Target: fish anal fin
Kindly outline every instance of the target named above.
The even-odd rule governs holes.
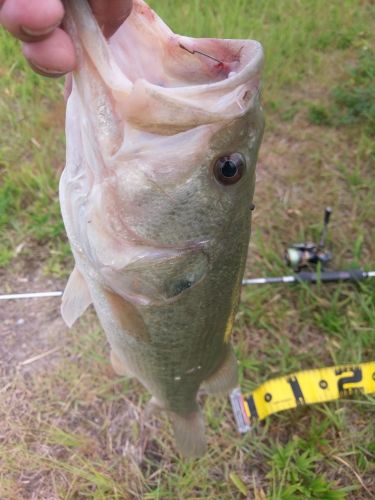
[[[216,372],[203,382],[202,386],[209,395],[221,395],[229,393],[234,388],[238,385],[238,365],[237,360],[231,347],[230,347],[226,356],[222,364]]]
[[[205,435],[205,429],[203,417],[201,412],[198,410],[186,415],[179,415],[173,412],[169,412],[171,419],[177,448],[185,457],[198,458],[205,454],[207,447]]]
[[[84,278],[80,271],[75,266],[70,276],[62,298],[61,311],[62,316],[69,329],[74,323],[83,313],[92,301],[88,287]]]
[[[113,291],[105,290],[104,294],[107,300],[114,321],[118,323],[123,331],[128,335],[133,337],[137,340],[145,342],[150,342],[150,336],[146,325],[140,313],[134,305]]]

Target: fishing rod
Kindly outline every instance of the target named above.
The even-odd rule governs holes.
[[[332,259],[333,254],[325,249],[325,242],[332,213],[331,207],[326,207],[324,212],[323,227],[320,238],[319,243],[299,243],[289,246],[285,253],[285,258],[286,264],[294,270],[296,274],[284,276],[244,279],[242,283],[244,285],[280,284],[307,283],[318,283],[341,282],[347,281],[356,282],[375,277],[375,271],[365,271],[361,269],[357,269],[337,271],[328,271],[324,269]],[[321,270],[318,272],[310,270],[316,266],[320,266]]]
[[[308,283],[317,283],[340,282],[347,281],[356,282],[370,278],[375,278],[375,271],[364,271],[360,269],[353,269],[355,270],[341,271],[323,271],[319,273],[317,272],[301,272],[297,274],[284,276],[244,279],[242,283],[244,286],[251,285],[274,284],[287,284],[307,282]]]
[[[296,284],[304,282],[307,283],[315,283],[342,282],[346,281],[355,282],[361,281],[370,278],[375,278],[375,271],[364,271],[360,269],[353,269],[355,270],[341,271],[307,272],[301,272],[297,274],[275,277],[265,277],[245,279],[241,282],[243,286],[273,284]],[[53,292],[45,292],[25,293],[0,295],[0,300],[34,299],[39,298],[45,298],[60,297],[64,294],[62,291],[55,291]]]
[[[332,208],[326,207],[324,215],[323,227],[319,243],[300,243],[291,245],[285,252],[285,256],[286,264],[294,269],[296,274],[276,277],[264,277],[244,279],[241,284],[245,286],[271,284],[327,283],[332,282],[359,282],[371,278],[375,278],[375,271],[365,271],[361,269],[357,269],[338,271],[327,271],[323,269],[332,259],[332,253],[325,249],[325,242],[329,224],[332,213]],[[64,293],[61,291],[21,293],[0,295],[0,300],[36,299],[41,298],[61,297]],[[319,272],[307,270],[320,264],[321,269]]]

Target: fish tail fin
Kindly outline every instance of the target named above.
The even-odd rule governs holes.
[[[206,444],[204,420],[201,411],[197,410],[187,415],[179,415],[173,412],[170,413],[177,447],[180,452],[186,457],[197,458],[202,456],[206,451]]]
[[[203,382],[202,386],[209,395],[220,395],[228,393],[238,385],[238,364],[235,355],[231,346],[230,345],[227,354],[223,362],[217,371]]]

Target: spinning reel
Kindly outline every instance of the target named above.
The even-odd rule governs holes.
[[[325,242],[332,211],[331,207],[326,207],[324,214],[323,228],[321,233],[320,240],[318,244],[312,242],[304,243],[299,243],[289,246],[285,253],[285,258],[287,265],[293,268],[295,274],[286,276],[270,277],[243,279],[243,285],[275,284],[280,283],[288,284],[305,282],[312,283],[322,282],[322,283],[347,281],[356,282],[369,278],[375,278],[375,271],[365,271],[361,269],[354,269],[338,271],[328,271],[325,269],[332,259],[332,253],[325,249]]]
[[[332,253],[326,250],[325,249],[325,242],[327,234],[328,226],[332,212],[332,208],[328,207],[325,210],[323,227],[319,243],[317,244],[311,242],[305,243],[299,243],[291,245],[286,251],[285,255],[285,259],[288,266],[292,267],[295,272],[300,272],[302,269],[311,267],[320,264],[323,270],[332,259]]]

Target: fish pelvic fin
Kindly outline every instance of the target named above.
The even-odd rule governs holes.
[[[134,376],[133,375],[130,370],[126,367],[124,363],[119,357],[113,349],[112,349],[110,354],[110,358],[113,370],[114,370],[117,375],[122,376],[126,376],[130,378]]]
[[[88,287],[84,278],[76,266],[70,276],[62,298],[61,311],[62,317],[69,328],[74,324],[77,319],[81,316],[92,301]]]
[[[204,420],[201,411],[197,410],[187,415],[179,415],[173,412],[169,413],[172,423],[177,447],[181,454],[187,457],[194,458],[198,458],[205,454],[207,448],[205,434],[205,429]]]
[[[121,296],[114,292],[109,290],[104,290],[104,295],[114,320],[119,327],[128,335],[138,340],[146,343],[150,342],[150,336],[146,325],[141,315],[135,306]]]
[[[227,354],[223,362],[216,372],[203,382],[202,386],[209,395],[224,395],[228,393],[238,385],[238,363],[231,346],[229,346]]]

